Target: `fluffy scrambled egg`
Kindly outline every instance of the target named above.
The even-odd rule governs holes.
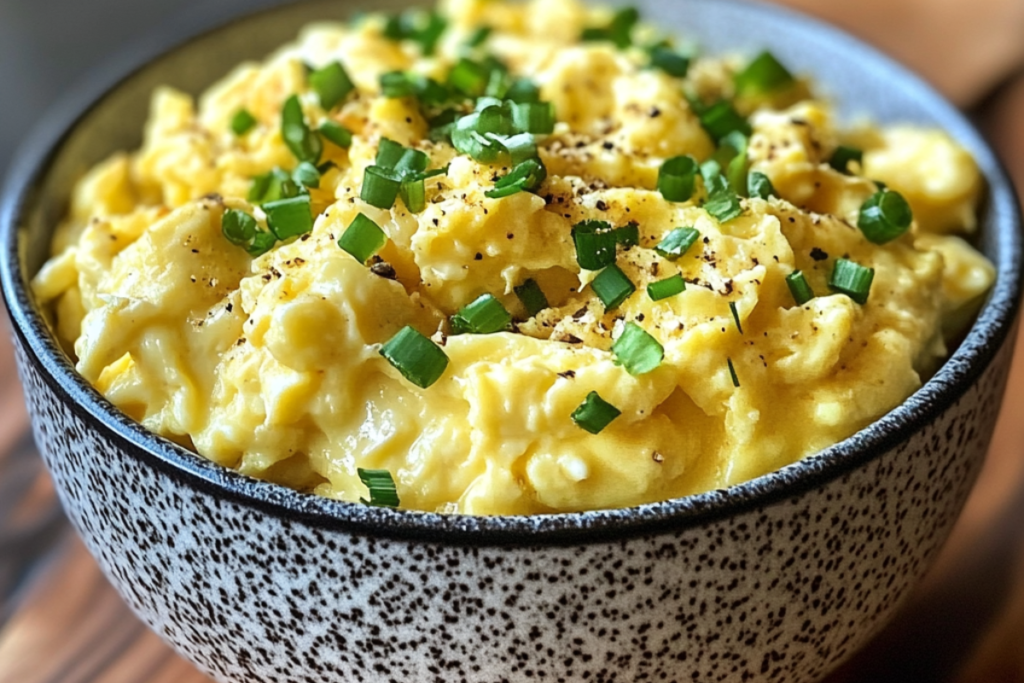
[[[151,430],[241,473],[353,503],[368,495],[358,470],[388,470],[404,508],[475,514],[535,514],[637,505],[727,486],[773,471],[845,438],[892,409],[922,384],[972,317],[994,276],[992,266],[959,235],[974,231],[981,179],[972,158],[943,132],[908,128],[839,130],[832,112],[799,78],[753,94],[736,87],[745,60],[689,56],[664,43],[661,49],[690,63],[652,69],[653,33],[623,17],[566,0],[514,3],[450,0],[437,13],[314,26],[262,63],[241,65],[197,100],[166,86],[155,92],[141,150],[113,155],[78,182],[66,221],[53,239],[53,256],[34,280],[35,296],[53,312],[54,328],[83,376],[119,408]],[[464,56],[531,82],[556,113],[554,131],[534,138],[547,178],[532,190],[487,197],[513,163],[479,161],[453,147],[419,94],[383,94],[380,76],[397,72],[450,89],[452,67]],[[226,238],[225,215],[244,213],[266,234],[269,215],[251,193],[253,179],[276,169],[292,174],[300,163],[282,132],[282,109],[297,94],[309,134],[331,121],[351,133],[351,142],[322,140],[317,182],[305,190],[314,222],[309,232],[279,240],[263,255]],[[673,156],[730,163],[706,118],[706,106],[726,101],[749,127],[739,147],[740,165],[771,180],[770,194],[732,195],[742,212],[725,218],[711,207],[711,168],[697,174],[689,200],[670,201],[659,190],[659,168]],[[384,138],[424,152],[439,173],[424,180],[425,204],[414,213],[401,198],[385,209],[363,200],[362,184]],[[598,271],[581,268],[573,227],[596,219],[611,227],[636,226],[638,240],[617,243],[614,263],[636,289],[616,307],[594,292]],[[421,389],[379,351],[407,325],[433,341],[449,360],[438,381]],[[915,216],[910,230],[883,245],[870,242],[858,226],[863,205],[885,186],[903,196]],[[456,334],[451,317],[482,295],[491,295],[512,317],[502,332]],[[663,351],[654,369],[632,375],[612,346],[630,323],[642,328]],[[387,242],[365,263],[337,243],[360,213],[381,227]],[[865,303],[829,285],[840,258],[875,271]],[[331,107],[310,83],[310,74],[339,61],[354,87]],[[584,430],[577,410],[593,392],[619,413],[608,424]],[[679,227],[695,228],[700,237],[674,260],[655,248]],[[680,274],[686,291],[655,301],[645,287]],[[514,292],[532,279],[548,305],[530,312]],[[798,269],[816,296],[799,305],[786,280]],[[863,153],[839,171],[829,164],[841,144]],[[474,97],[462,97],[454,116],[472,113]],[[240,111],[252,120],[236,126]]]

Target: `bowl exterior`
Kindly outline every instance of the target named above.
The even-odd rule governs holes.
[[[114,434],[96,428],[19,344],[18,357],[36,437],[72,522],[115,586],[138,615],[182,654],[222,683],[411,683],[688,680],[809,682],[818,680],[851,654],[888,620],[946,539],[984,459],[1003,393],[1013,344],[1010,338],[968,392],[908,440],[837,479],[779,502],[682,529],[602,542],[535,546],[469,545],[372,537],[284,516],[201,489],[192,482],[139,461]]]

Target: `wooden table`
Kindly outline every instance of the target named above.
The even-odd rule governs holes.
[[[208,681],[140,624],[114,592],[56,509],[53,490],[34,453],[7,338],[0,336],[0,683],[203,683]],[[931,573],[896,621],[828,683],[929,681],[955,683],[1024,683],[1024,415],[1024,338],[1022,334],[1003,412],[986,467],[952,538]],[[1009,166],[1020,187],[1024,187],[1024,72],[1011,76],[1024,59],[1024,2],[1013,0],[788,0],[789,4],[817,13],[870,39],[927,75],[958,103],[971,109]]]

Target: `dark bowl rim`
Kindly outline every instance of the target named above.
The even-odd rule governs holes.
[[[943,112],[955,124],[950,132],[973,147],[988,182],[990,223],[998,244],[997,280],[976,322],[960,346],[929,381],[901,405],[853,436],[783,469],[726,489],[631,508],[548,515],[479,517],[375,508],[301,493],[228,470],[152,433],[119,412],[81,377],[54,341],[27,285],[20,255],[20,227],[60,146],[83,119],[110,94],[156,60],[246,19],[288,10],[301,2],[291,2],[251,12],[195,33],[183,41],[156,41],[173,46],[143,60],[133,53],[133,68],[126,70],[113,61],[80,84],[55,105],[16,154],[0,196],[0,285],[25,361],[30,362],[62,402],[105,437],[134,458],[192,488],[291,521],[325,529],[383,538],[484,546],[573,545],[613,541],[643,535],[676,532],[797,497],[841,477],[900,445],[957,401],[986,370],[1009,337],[1017,317],[1021,287],[1021,216],[1014,189],[1000,161],[972,123],[920,78],[874,48],[832,26],[789,9],[741,0],[698,0],[707,4],[742,6],[747,11],[781,15],[797,29],[822,33],[873,67],[887,70],[891,78]]]

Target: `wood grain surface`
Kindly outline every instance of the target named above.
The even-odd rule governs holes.
[[[209,681],[142,626],[118,597],[59,513],[53,490],[34,451],[7,336],[0,333],[0,683],[204,683]],[[875,683],[925,681],[949,683],[1024,683],[1024,334],[1019,339],[1007,397],[985,469],[952,538],[930,574],[897,620],[828,683]],[[788,0],[789,4],[824,17],[872,41],[926,75],[958,103],[972,111],[1022,188],[1024,181],[1024,1],[1013,0]]]

